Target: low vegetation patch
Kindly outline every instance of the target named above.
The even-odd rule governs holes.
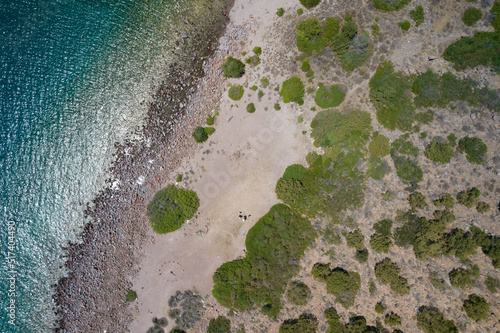
[[[379,65],[375,74],[370,80],[369,84],[370,90],[370,98],[377,111],[377,119],[381,125],[391,130],[399,129],[403,131],[407,131],[411,129],[415,114],[415,109],[412,102],[407,93],[411,86],[409,79],[400,72],[395,72],[392,63],[386,62]]]
[[[339,105],[344,101],[345,95],[340,89],[337,85],[324,86],[321,82],[315,96],[315,101],[317,105],[324,109],[329,108],[335,107]]]
[[[385,160],[378,157],[370,157],[369,160],[369,166],[367,171],[367,175],[373,179],[376,180],[381,180],[386,175],[390,173],[391,169],[389,165]]]
[[[222,66],[222,67],[224,71],[224,75],[227,77],[237,78],[242,76],[245,72],[245,65],[241,61],[230,56],[225,61]]]
[[[462,20],[466,26],[471,26],[475,23],[482,18],[482,11],[476,8],[472,7],[466,10],[463,15]]]
[[[289,207],[282,204],[276,204],[249,230],[246,240],[247,255],[245,258],[225,263],[218,268],[213,276],[214,282],[213,295],[221,305],[241,311],[251,308],[255,305],[262,306],[262,313],[274,317],[280,312],[281,306],[280,301],[288,283],[300,270],[299,261],[305,250],[316,237],[316,233],[308,220],[293,212]]]
[[[192,218],[196,212],[199,206],[199,200],[196,192],[178,187],[172,184],[156,193],[152,200],[147,207],[147,213],[154,231],[161,234],[171,232],[178,230],[185,221]]]
[[[379,134],[369,143],[368,148],[370,155],[374,157],[383,157],[389,154],[390,152],[390,140],[386,136]]]
[[[304,86],[300,78],[296,77],[291,77],[293,78],[288,79],[283,82],[282,87],[280,93],[283,99],[283,103],[295,102],[300,105],[304,104],[303,98],[305,91]]]

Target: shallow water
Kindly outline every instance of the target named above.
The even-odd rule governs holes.
[[[64,272],[61,246],[76,240],[84,222],[83,210],[96,193],[103,187],[111,161],[115,142],[120,142],[140,128],[143,122],[152,93],[159,83],[166,64],[172,59],[172,49],[184,16],[191,15],[187,10],[196,0],[167,1],[85,0],[80,1],[58,0],[19,0],[0,3],[0,58],[0,215],[1,264],[0,271],[1,332],[49,332],[55,325],[52,297],[53,286]],[[9,313],[16,315],[10,324]]]

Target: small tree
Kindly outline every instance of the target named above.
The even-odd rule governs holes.
[[[387,236],[386,236],[379,234],[373,234],[370,240],[370,245],[373,250],[379,253],[387,253],[392,245],[393,245],[391,239]]]
[[[346,238],[347,244],[349,247],[354,248],[359,251],[360,251],[364,249],[364,237],[363,235],[359,229],[349,233]]]
[[[454,269],[456,270],[452,270],[449,274],[449,277],[451,285],[456,288],[465,289],[470,286],[471,286],[473,281],[472,277],[472,273],[470,270],[460,269]]]
[[[126,296],[126,302],[132,302],[136,300],[137,299],[137,295],[136,291],[132,290],[129,290]]]
[[[208,135],[204,127],[198,126],[194,131],[192,135],[196,142],[200,143],[204,142],[208,139]]]
[[[290,285],[290,286],[287,293],[287,297],[288,301],[294,305],[301,306],[306,305],[308,301],[311,296],[311,292],[309,288],[305,283],[297,281],[293,281]]]
[[[318,323],[316,317],[310,314],[303,314],[297,319],[289,319],[282,323],[279,329],[279,333],[315,333],[317,329]]]
[[[230,56],[225,61],[222,66],[223,70],[224,70],[224,74],[226,77],[230,77],[237,78],[242,76],[245,72],[244,70],[245,66],[243,62]]]
[[[445,319],[442,313],[438,309],[429,307],[428,306],[424,306],[419,309],[417,316],[417,322],[419,327],[426,333],[459,333],[453,321]]]
[[[479,9],[471,7],[466,10],[463,15],[462,20],[466,26],[471,26],[475,23],[480,19],[482,18],[482,13]]]
[[[468,316],[472,319],[476,321],[480,321],[482,319],[487,319],[490,309],[489,305],[484,298],[474,294],[471,294],[468,299],[464,301],[463,306]]]
[[[402,321],[400,316],[392,312],[386,315],[384,320],[385,324],[389,325],[390,326],[397,326],[401,325]]]
[[[457,201],[461,204],[469,208],[472,208],[477,202],[480,195],[480,191],[476,188],[474,187],[469,190],[460,192],[457,196]]]
[[[408,198],[409,203],[412,209],[416,210],[418,209],[422,209],[428,206],[426,202],[425,201],[425,196],[419,192],[413,192]]]
[[[224,316],[219,316],[215,319],[211,319],[209,323],[209,325],[207,329],[207,333],[230,333],[230,329],[231,323],[229,319]]]
[[[386,311],[386,307],[381,303],[383,302],[378,302],[375,306],[375,310],[377,313],[382,314]]]
[[[450,161],[453,156],[453,150],[450,144],[438,142],[433,140],[425,149],[425,156],[434,162],[437,162],[441,164],[445,164],[450,162]]]
[[[305,91],[304,86],[299,77],[293,77],[283,82],[282,87],[280,93],[283,99],[283,103],[295,102],[300,105],[304,104],[303,98]]]
[[[458,150],[466,153],[467,160],[471,163],[479,164],[483,164],[486,158],[487,148],[486,144],[479,138],[466,136],[459,141]]]
[[[455,202],[451,194],[447,193],[442,193],[444,194],[439,195],[439,197],[433,202],[435,206],[442,206],[447,208],[451,208],[454,206]]]

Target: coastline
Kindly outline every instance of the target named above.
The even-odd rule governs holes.
[[[59,319],[57,332],[126,331],[130,318],[130,308],[123,298],[132,285],[128,282],[138,271],[137,267],[143,247],[148,239],[149,222],[141,218],[147,204],[147,199],[160,189],[158,185],[164,182],[169,170],[173,170],[188,153],[196,147],[190,139],[193,127],[204,122],[207,114],[186,113],[186,106],[197,91],[198,82],[204,79],[203,64],[210,62],[219,38],[224,33],[228,20],[227,14],[233,5],[233,0],[227,0],[217,8],[210,8],[214,14],[209,22],[199,22],[195,24],[186,19],[193,28],[183,33],[181,38],[176,43],[179,47],[179,62],[169,64],[164,81],[157,90],[150,106],[145,124],[138,134],[144,138],[138,142],[130,140],[122,144],[116,144],[115,160],[110,169],[112,179],[107,180],[108,185],[87,207],[85,214],[91,221],[84,226],[80,243],[68,245],[65,249],[67,276],[60,279],[55,287],[56,314]]]

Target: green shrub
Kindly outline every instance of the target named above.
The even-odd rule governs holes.
[[[219,316],[215,319],[211,319],[208,326],[207,331],[207,333],[230,333],[231,323],[229,319],[224,316]]]
[[[258,47],[254,47],[253,50],[252,50],[255,55],[260,56],[262,52],[262,48],[257,46]]]
[[[367,175],[372,178],[376,180],[380,180],[381,179],[386,175],[390,173],[391,169],[388,163],[384,160],[378,157],[370,157],[369,160],[369,166],[367,171]]]
[[[368,251],[365,247],[364,249],[356,251],[355,256],[356,260],[361,263],[365,263],[368,259],[369,255]]]
[[[290,319],[285,321],[281,324],[279,329],[279,333],[315,333],[317,329],[318,323],[316,317],[310,314],[303,314],[297,319]]]
[[[468,299],[464,301],[463,306],[468,316],[472,319],[476,321],[476,322],[487,318],[490,312],[490,308],[489,305],[483,297],[473,294],[468,297]]]
[[[390,237],[379,234],[373,234],[370,240],[370,245],[373,250],[379,253],[388,253],[389,249],[393,245],[391,240]]]
[[[338,53],[339,59],[341,63],[342,68],[349,71],[352,71],[362,65],[371,57],[372,53],[372,47],[370,43],[368,35],[365,33],[358,33],[353,36],[348,48],[348,49],[342,52]]]
[[[426,306],[421,306],[417,314],[417,322],[419,327],[426,333],[458,333],[458,329],[456,328],[455,323],[451,320],[445,319],[442,313],[438,309]]]
[[[348,308],[354,304],[355,298],[360,288],[361,284],[360,276],[357,272],[347,271],[341,268],[335,268],[331,273],[327,279],[326,285],[327,291],[336,297],[336,301],[340,303],[344,308]]]
[[[192,135],[196,142],[200,143],[204,142],[208,139],[208,135],[204,127],[198,126],[194,131]]]
[[[488,276],[485,281],[485,284],[488,290],[492,293],[497,293],[497,288],[500,288],[500,280],[497,279],[491,276]]]
[[[445,290],[448,286],[445,281],[445,280],[440,277],[437,273],[432,273],[430,276],[430,282],[434,288],[435,288],[440,291],[441,291]]]
[[[247,105],[246,109],[248,113],[254,113],[256,110],[254,103],[251,103],[247,104]]]
[[[305,8],[310,9],[318,5],[321,1],[322,0],[300,0],[300,2]]]
[[[387,314],[386,315],[384,321],[386,325],[393,326],[397,326],[401,325],[402,321],[400,316],[392,312]]]
[[[490,205],[487,203],[482,201],[478,201],[476,207],[477,212],[481,213],[485,213],[489,211],[490,209]]]
[[[411,25],[411,24],[407,19],[406,21],[400,22],[398,22],[398,25],[402,30],[407,31],[410,29]]]
[[[309,78],[313,78],[314,76],[314,71],[311,69],[309,69],[306,73],[306,77]],[[312,91],[311,92],[312,94]]]
[[[408,4],[411,0],[371,0],[374,2],[375,8],[380,10],[387,11],[394,11],[402,9],[402,8]]]
[[[260,64],[261,60],[259,56],[255,55],[253,55],[245,60],[246,63],[254,67]]]
[[[264,79],[263,77],[260,81],[263,88],[267,88],[268,87],[270,83],[268,79],[264,77]]]
[[[127,293],[126,298],[126,302],[132,302],[136,300],[137,299],[137,295],[136,291],[132,290],[129,290]]]
[[[380,314],[383,314],[386,310],[387,308],[381,303],[383,302],[378,302],[375,306],[375,311]]]
[[[254,85],[250,87],[251,90],[256,91],[258,90],[258,86]]]
[[[466,260],[470,256],[476,254],[476,250],[478,246],[471,232],[466,232],[461,229],[455,229],[445,235],[445,244],[444,253],[447,255],[453,255],[462,260]]]
[[[374,224],[373,228],[378,234],[389,237],[391,236],[391,232],[392,224],[393,222],[389,219],[384,219]]]
[[[415,22],[416,28],[424,22],[424,14],[423,7],[419,5],[415,7],[415,10],[411,10],[410,13],[410,15],[411,19]]]
[[[297,281],[293,281],[290,285],[286,297],[287,295],[287,300],[292,304],[297,306],[301,306],[306,305],[308,301],[311,296],[311,292],[309,288],[305,283]]]
[[[275,103],[274,105],[274,109],[277,111],[281,110],[280,104],[279,103]]]
[[[383,157],[389,154],[390,150],[390,140],[386,136],[379,134],[369,143],[368,148],[370,155],[376,157]]]
[[[345,95],[339,88],[337,85],[325,86],[321,83],[319,83],[319,87],[316,92],[315,99],[316,104],[322,108],[330,108],[335,107],[339,105],[344,101]]]
[[[455,202],[451,194],[447,193],[441,193],[436,200],[433,201],[434,205],[439,207],[442,206],[448,209],[452,208],[455,204]]]
[[[244,89],[243,86],[239,85],[234,85],[230,87],[228,94],[229,98],[236,101],[241,99],[242,98],[244,93]]]
[[[471,286],[473,282],[471,270],[465,269],[460,269],[462,268],[453,270],[449,273],[449,277],[451,285],[455,288],[465,289]]]
[[[477,202],[480,195],[480,191],[476,188],[474,187],[467,191],[461,191],[457,196],[457,201],[461,204],[469,208],[472,208]]]
[[[321,282],[326,282],[331,272],[330,265],[326,264],[317,263],[313,265],[313,267],[311,273],[314,278]]]
[[[279,204],[272,206],[269,212],[265,215],[248,231],[246,241],[247,254],[245,258],[236,260],[222,264],[215,272],[213,278],[214,282],[213,295],[221,305],[243,311],[257,305],[262,306],[262,312],[270,316],[276,316],[281,308],[280,301],[290,280],[297,274],[300,268],[300,260],[305,250],[316,237],[316,233],[307,219],[303,218],[286,205]]]
[[[354,231],[349,233],[346,238],[347,244],[349,247],[354,248],[359,251],[363,249],[364,249],[364,237],[360,230],[358,229]]]
[[[432,122],[434,118],[434,112],[431,110],[429,110],[425,112],[420,112],[415,114],[415,119],[419,122],[423,124],[428,124]]]
[[[327,45],[327,40],[324,35],[323,28],[319,22],[318,18],[311,18],[303,21],[299,23],[296,27],[297,31],[296,42],[298,50],[307,54],[311,55],[313,51],[320,52]]]
[[[475,23],[480,19],[482,18],[482,13],[479,9],[471,7],[466,10],[463,15],[462,20],[466,26],[471,26]]]
[[[369,286],[369,290],[370,294],[374,294],[377,290],[375,282],[372,280],[370,280]]]
[[[376,23],[375,23],[371,26],[372,30],[372,35],[374,36],[378,36],[380,33],[380,26]]]
[[[328,333],[343,332],[344,328],[344,324],[343,326],[339,321],[340,317],[337,312],[335,308],[332,307],[324,311],[324,314],[326,319],[329,326],[329,330],[327,331]]]
[[[278,17],[282,17],[284,15],[285,11],[283,8],[278,8],[276,14]]]
[[[303,98],[305,91],[304,86],[300,78],[296,77],[291,77],[293,78],[288,79],[283,82],[282,87],[280,93],[283,99],[283,103],[295,102],[300,105],[304,104]]]
[[[457,136],[456,138],[455,134],[451,133],[451,134],[447,136],[447,138],[449,142],[449,144],[453,147],[455,147],[457,144]]]
[[[464,37],[453,43],[444,51],[443,58],[448,61],[452,62],[456,70],[462,70],[471,67],[475,67],[480,65],[491,66],[496,72],[500,71],[500,53],[497,51],[500,46],[500,35],[498,31],[496,32],[478,32],[472,37]]]
[[[302,61],[301,70],[304,72],[308,72],[311,68],[309,60],[309,58],[304,58]]]
[[[183,177],[182,174],[178,174],[176,178],[176,182],[178,183],[182,181]]]
[[[496,1],[492,7],[490,11],[490,12],[492,15],[491,23],[493,27],[497,32],[500,31],[500,2],[498,1]]]
[[[298,8],[297,10],[297,14],[300,15],[304,14],[303,13],[303,9],[302,8]]]
[[[222,66],[223,70],[224,70],[224,74],[226,77],[230,77],[237,78],[242,76],[245,72],[245,65],[241,61],[230,56],[225,61]]]
[[[205,127],[204,130],[208,136],[212,135],[215,131],[215,128],[211,127]]]
[[[486,144],[479,138],[466,136],[460,140],[458,148],[462,151],[466,153],[467,160],[471,163],[479,164],[483,164],[486,158],[487,148]]]
[[[418,186],[417,184],[422,181],[423,177],[423,172],[419,165],[412,159],[407,157],[397,156],[392,156],[397,173],[397,175],[404,183],[414,187]]]
[[[154,231],[161,234],[178,230],[185,221],[193,217],[199,206],[199,200],[196,192],[178,187],[174,185],[170,185],[156,193],[152,200],[147,207],[147,213]]]
[[[410,205],[411,208],[415,210],[419,209],[423,209],[427,207],[428,206],[426,202],[425,201],[425,196],[419,192],[414,192],[408,197],[408,201]]]
[[[261,90],[259,90],[258,95],[259,102],[261,99],[264,95],[263,91]]]
[[[404,131],[410,130],[414,119],[415,109],[410,98],[408,97],[407,92],[411,87],[410,82],[401,72],[394,72],[393,64],[388,61],[379,65],[375,74],[370,80],[369,84],[370,90],[370,98],[377,111],[377,119],[381,125],[391,130],[400,129]]]
[[[207,117],[206,124],[210,126],[213,126],[215,121],[215,117],[211,115],[208,115]]]
[[[382,261],[376,264],[375,269],[375,274],[376,278],[380,280],[384,284],[389,284],[392,291],[401,296],[403,296],[409,293],[410,288],[407,280],[400,276],[400,270],[397,264],[393,263],[388,257]]]
[[[453,155],[453,150],[451,145],[439,142],[434,140],[425,148],[425,156],[434,162],[437,162],[443,164],[449,163]]]

